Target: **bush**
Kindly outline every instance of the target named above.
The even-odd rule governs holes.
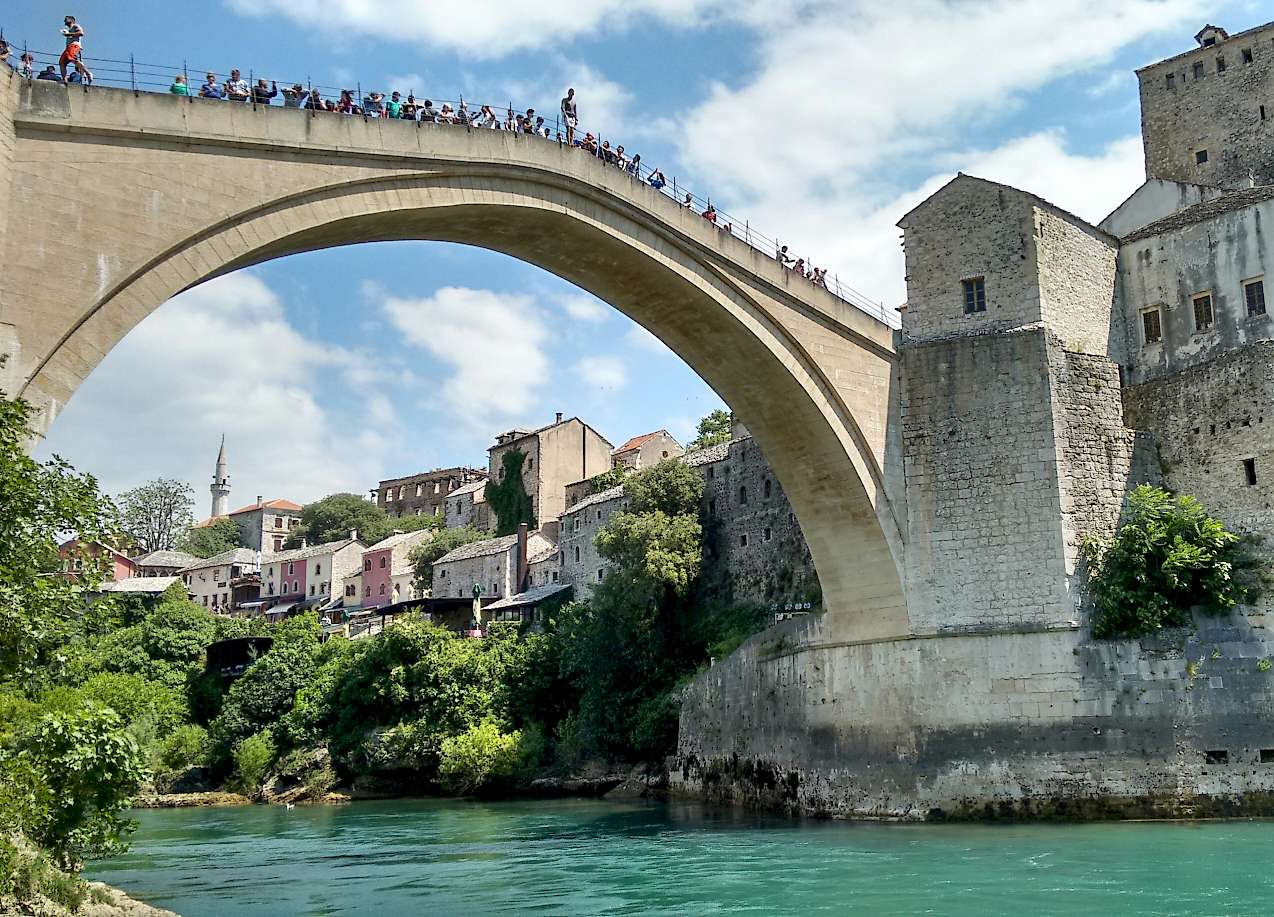
[[[678,732],[680,708],[673,691],[666,691],[646,700],[639,704],[633,716],[632,751],[639,758],[649,761],[658,761],[675,751]]]
[[[460,734],[446,738],[441,745],[439,772],[440,783],[446,791],[456,795],[468,795],[483,789],[506,785],[511,782],[518,772],[522,755],[520,730],[505,735],[492,721],[485,721]]]
[[[1188,625],[1192,607],[1214,616],[1230,610],[1244,597],[1245,590],[1233,577],[1235,561],[1239,559],[1239,540],[1190,496],[1175,497],[1161,489],[1144,484],[1132,492],[1118,532],[1110,542],[1085,541],[1083,554],[1089,565],[1090,587],[1095,609],[1092,625],[1094,638],[1133,637],[1157,632],[1165,627]]]
[[[276,754],[275,744],[269,730],[263,730],[237,743],[233,755],[235,767],[233,785],[245,795],[254,796],[259,793],[275,760]]]
[[[88,887],[83,881],[59,868],[48,855],[34,849],[19,836],[11,837],[0,837],[0,909],[11,903],[28,905],[42,897],[74,913],[80,909],[88,897]],[[26,909],[19,910],[15,908],[14,913],[28,913]]]
[[[206,762],[209,742],[207,731],[196,725],[186,725],[175,730],[159,744],[157,757],[161,766],[170,773],[181,774],[192,767],[203,766]]]

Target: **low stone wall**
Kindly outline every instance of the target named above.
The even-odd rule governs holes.
[[[1004,817],[1164,817],[1274,813],[1274,670],[1264,662],[1274,651],[1265,631],[1243,615],[1199,621],[1197,629],[1139,641],[1093,642],[1077,630],[951,636],[858,644],[819,644],[821,621],[786,622],[752,639],[740,651],[699,676],[684,693],[678,754],[670,764],[672,793],[809,814],[908,819]]]

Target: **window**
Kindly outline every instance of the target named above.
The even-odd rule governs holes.
[[[1225,764],[1229,762],[1228,750],[1206,750],[1204,754],[1206,764]]]
[[[1262,279],[1247,281],[1244,285],[1244,298],[1248,317],[1266,316],[1266,306]]]
[[[740,505],[746,505],[748,502],[748,496],[746,487],[740,487],[738,501]]]
[[[1193,64],[1193,76],[1195,80],[1203,79],[1205,67],[1204,63],[1201,61]]]
[[[272,581],[268,585],[268,594],[273,595],[275,591],[275,585]]]
[[[1253,61],[1253,50],[1250,48],[1246,48],[1241,51],[1242,62],[1245,64],[1251,64]]]
[[[370,571],[371,569],[371,563],[370,559],[365,559],[363,568],[365,572]]]
[[[283,517],[275,517],[275,528],[280,530],[283,526]]]
[[[294,575],[295,571],[295,567],[294,562],[288,562],[288,575]]]
[[[364,597],[370,597],[371,593],[371,588],[369,584],[364,587]]]
[[[532,470],[533,466],[533,459],[529,458],[526,461],[526,469],[528,472]]]
[[[351,584],[345,586],[345,596],[350,597],[354,596],[356,592],[355,586]]]
[[[1218,56],[1216,62],[1216,68],[1218,73],[1225,72],[1226,68],[1226,62],[1224,56]]]
[[[280,537],[275,537],[273,540],[273,549],[276,553],[282,551],[283,539]]]
[[[393,489],[391,488],[385,491],[384,498],[385,502],[393,502]]]
[[[416,487],[415,495],[418,497],[422,496],[423,490],[423,485],[417,482]]]
[[[1249,458],[1242,461],[1246,484],[1248,486],[1254,486],[1257,484],[1256,463],[1254,458]]]
[[[579,546],[574,547],[574,563],[581,563],[581,550]]]
[[[772,541],[772,528],[766,527],[763,531],[763,543],[767,543]]]
[[[492,595],[499,595],[499,588],[498,583],[493,581],[492,586]]]
[[[309,588],[309,595],[314,596],[316,592],[316,588],[312,583]]]
[[[763,487],[763,498],[768,499],[772,496],[772,482],[768,478],[764,480]]]
[[[204,595],[202,598],[203,604],[206,608],[208,606],[209,602],[208,596]]]
[[[294,580],[292,586],[292,591],[296,593],[300,593],[302,591],[299,584],[299,580]]]
[[[1205,164],[1209,161],[1209,155],[1207,149],[1202,149],[1195,152],[1196,164],[1200,165]]]
[[[579,532],[581,528],[581,517],[577,516],[573,522],[573,532]]]
[[[1166,75],[1166,88],[1170,90],[1174,89],[1175,85],[1175,74],[1171,73]]]
[[[962,280],[964,299],[964,311],[966,315],[986,311],[985,277],[979,277]]]
[[[552,582],[556,584],[559,580],[559,571],[552,571]]]
[[[604,569],[597,569],[597,580],[600,584],[604,579]]]
[[[748,545],[748,536],[746,533],[742,533],[739,540],[740,547],[746,548]]]
[[[1161,342],[1162,341],[1161,314],[1159,308],[1153,308],[1142,312],[1143,337],[1145,346]]]
[[[386,557],[382,555],[379,559],[379,568],[384,569],[386,566]]]
[[[1269,764],[1274,763],[1274,749],[1260,749],[1260,763],[1265,764]]]
[[[715,516],[717,512],[717,504],[715,499],[709,501],[708,506],[708,514],[711,516]]]
[[[1214,314],[1211,293],[1197,295],[1193,298],[1193,302],[1196,332],[1210,331],[1214,322]]]
[[[379,595],[385,595],[385,584],[381,583],[379,587]]]
[[[321,564],[316,563],[314,569],[314,575],[321,575]]]
[[[710,480],[714,479],[715,473],[714,475],[715,470],[712,466],[708,466],[706,477]]]

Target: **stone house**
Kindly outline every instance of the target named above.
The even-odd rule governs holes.
[[[351,538],[286,551],[266,557],[263,564],[261,597],[272,606],[267,611],[276,617],[311,608],[321,609],[345,599],[347,577],[362,569],[362,556],[367,547],[357,540],[356,533],[351,533]]]
[[[62,574],[69,579],[74,579],[83,572],[86,561],[91,559],[102,564],[102,582],[123,580],[136,576],[137,567],[134,561],[118,550],[99,542],[83,542],[76,538],[72,538],[60,544],[58,550],[62,563]]]
[[[557,554],[557,544],[539,532],[527,533],[524,528],[517,534],[470,543],[450,552],[433,563],[433,598],[472,598],[477,586],[484,601],[510,597],[522,591],[529,577],[531,563],[542,564]]]
[[[260,555],[256,551],[245,548],[235,548],[210,558],[198,560],[182,569],[180,575],[193,601],[214,612],[229,615],[246,602],[255,602],[260,593]]]
[[[134,559],[137,577],[175,577],[185,568],[200,561],[199,557],[175,550],[158,550]]]
[[[381,481],[376,488],[375,497],[377,504],[387,515],[397,518],[425,515],[432,516],[444,514],[446,502],[450,496],[466,485],[484,480],[487,476],[485,471],[467,467],[457,467],[435,470],[405,477]]]
[[[281,551],[284,543],[292,529],[299,523],[303,506],[285,499],[265,500],[259,495],[255,502],[235,510],[224,516],[214,516],[195,523],[194,528],[208,527],[222,518],[230,518],[239,529],[241,546],[250,550],[266,553]]]
[[[365,550],[362,555],[360,606],[365,609],[374,609],[410,597],[410,587],[404,593],[402,579],[404,573],[411,570],[409,555],[414,548],[432,539],[434,533],[427,531],[418,531],[407,533],[396,533]]]
[[[445,502],[444,508],[446,527],[450,529],[469,526],[482,531],[489,531],[494,527],[485,499],[486,477],[473,481],[453,491]]]
[[[521,471],[524,486],[531,500],[535,518],[541,526],[558,519],[566,506],[566,486],[611,469],[612,445],[594,429],[576,417],[564,420],[560,412],[553,423],[533,431],[514,429],[500,435],[495,445],[489,449],[489,472],[492,480],[502,480],[504,455],[518,450],[525,455]],[[498,524],[492,513],[491,525]]]
[[[657,431],[634,437],[616,449],[612,455],[613,465],[618,466],[622,465],[634,471],[650,467],[664,460],[678,457],[686,451],[667,430],[662,429]]]
[[[611,565],[600,556],[595,543],[597,534],[607,523],[612,515],[628,506],[623,486],[620,485],[584,498],[564,512],[561,519],[559,552],[562,582],[576,586],[576,599],[586,599],[594,587],[603,580]]]

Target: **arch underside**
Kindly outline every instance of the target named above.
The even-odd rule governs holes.
[[[291,254],[362,242],[405,240],[445,241],[481,247],[536,265],[594,294],[652,332],[699,374],[747,423],[788,495],[811,550],[837,636],[867,639],[908,632],[901,586],[902,530],[885,494],[879,456],[809,346],[790,328],[801,307],[725,262],[712,259],[649,215],[563,180],[506,168],[399,173],[329,185],[274,200],[209,224],[134,269],[102,294],[28,376],[28,387],[40,391],[42,377],[71,376],[54,387],[73,391],[110,346],[170,297],[219,275]],[[879,361],[884,356],[846,330],[845,337]]]

